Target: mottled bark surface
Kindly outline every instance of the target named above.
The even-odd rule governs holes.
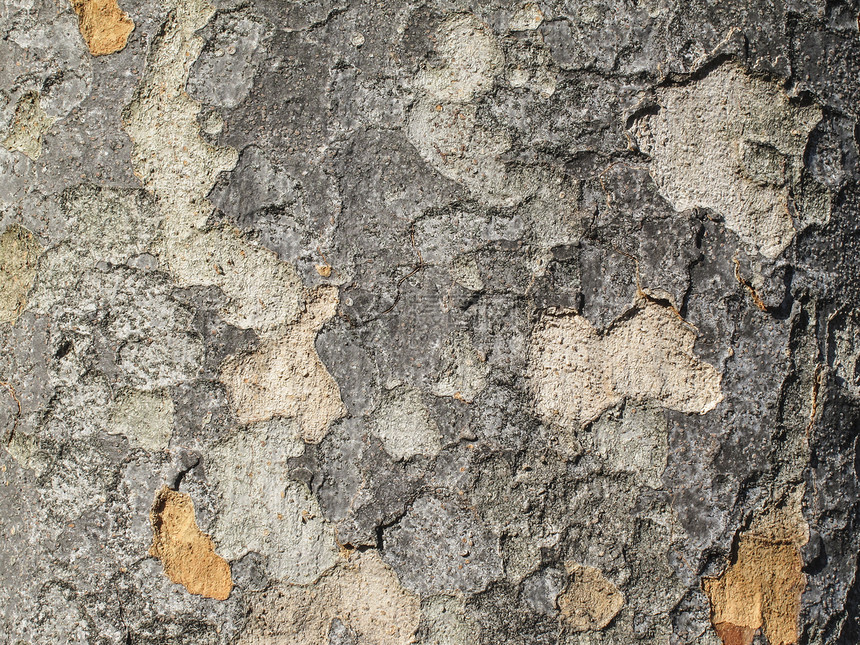
[[[856,446],[860,425],[860,37],[857,2],[628,0],[500,2],[379,0],[28,0],[3,4],[0,26],[0,643],[127,643],[375,645],[632,645],[854,645],[860,641],[860,462]]]

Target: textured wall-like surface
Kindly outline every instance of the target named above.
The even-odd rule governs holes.
[[[0,20],[0,643],[124,643],[384,645],[855,644],[860,641],[860,268],[860,35],[857,2],[814,0],[525,2],[305,0],[22,0],[4,2]]]

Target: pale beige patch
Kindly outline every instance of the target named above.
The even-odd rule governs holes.
[[[376,551],[367,551],[339,564],[313,585],[303,586],[292,585],[280,587],[265,593],[251,603],[250,625],[238,641],[244,645],[279,645],[286,642],[296,645],[319,645],[327,642],[332,621],[337,618],[357,634],[361,641],[378,645],[403,645],[413,643],[420,619],[420,602],[417,596],[403,589],[394,571],[384,563]]]
[[[723,216],[727,227],[768,258],[774,258],[788,246],[795,234],[791,211],[792,197],[800,183],[804,152],[809,134],[823,116],[818,105],[801,106],[793,104],[777,84],[747,75],[738,65],[728,64],[719,67],[700,80],[681,86],[668,86],[658,91],[659,112],[639,118],[635,123],[633,133],[642,151],[652,156],[651,174],[661,193],[678,211],[699,207],[710,208]],[[826,221],[830,213],[799,212],[799,220]]]
[[[431,456],[438,455],[441,449],[441,434],[426,405],[420,392],[415,389],[402,387],[391,391],[374,416],[373,432],[381,441],[386,452],[395,460],[405,460],[421,454]]]
[[[158,391],[154,392],[133,390],[126,390],[117,395],[108,426],[108,434],[121,434],[127,437],[131,445],[153,452],[167,449],[173,428],[174,418],[174,408],[173,401],[167,393]]]
[[[231,571],[228,562],[215,553],[213,540],[197,527],[193,504],[189,495],[163,487],[157,493],[150,514],[150,519],[153,531],[153,543],[148,554],[161,560],[165,573],[174,583],[181,584],[191,593],[219,600],[227,599],[232,589]]]
[[[27,298],[35,280],[38,260],[43,250],[36,238],[31,232],[18,225],[11,225],[0,236],[0,323],[14,323],[26,306]]]
[[[511,31],[529,31],[536,30],[542,23],[544,19],[544,15],[537,3],[527,3],[516,11],[510,19],[509,27]]]
[[[583,317],[572,311],[551,311],[544,314],[532,337],[529,368],[536,399],[537,412],[543,419],[563,425],[578,425],[592,420],[624,398],[656,402],[664,407],[688,413],[704,413],[714,408],[722,399],[720,373],[712,366],[696,358],[693,353],[696,334],[673,310],[648,301],[641,301],[633,313],[622,317],[603,336]]]
[[[204,0],[169,0],[163,10],[169,15],[161,31],[153,40],[143,78],[132,100],[125,108],[123,114],[123,127],[134,143],[131,160],[135,171],[146,189],[155,194],[162,207],[167,227],[165,245],[178,254],[188,237],[198,234],[197,227],[204,224],[211,207],[206,197],[221,172],[233,169],[238,159],[238,152],[231,147],[211,145],[200,136],[200,125],[197,118],[201,108],[184,90],[192,66],[202,50],[203,39],[196,34],[208,21],[214,12],[214,7]]]
[[[325,435],[330,424],[346,413],[337,384],[325,368],[316,352],[314,344],[317,333],[324,323],[334,315],[338,301],[337,288],[321,287],[312,294],[305,313],[298,322],[288,328],[282,337],[266,341],[253,353],[228,359],[222,366],[221,381],[228,387],[239,421],[246,424],[262,421],[278,416],[297,419],[301,427],[301,437],[308,442],[319,442]]]
[[[123,115],[125,129],[134,142],[132,162],[145,187],[154,193],[165,216],[161,255],[165,266],[180,286],[209,285],[220,287],[230,299],[230,305],[224,316],[227,322],[243,328],[251,328],[271,336],[277,335],[279,326],[293,322],[301,310],[301,283],[293,267],[280,261],[272,251],[248,243],[237,229],[225,226],[204,229],[211,206],[206,197],[220,173],[232,169],[238,158],[236,149],[211,145],[201,137],[198,119],[201,105],[190,98],[184,89],[191,66],[202,48],[202,40],[194,34],[207,23],[214,9],[203,0],[190,0],[177,4],[151,51],[144,80]]]
[[[21,96],[17,102],[14,115],[8,133],[3,141],[3,146],[11,151],[22,153],[35,162],[40,156],[42,147],[42,137],[50,128],[57,119],[48,116],[41,106],[40,94],[34,92],[28,92]]]
[[[206,197],[220,173],[234,168],[238,157],[236,149],[211,145],[202,138],[197,117],[202,107],[184,91],[190,69],[202,50],[203,40],[196,34],[211,18],[215,8],[204,0],[169,0],[170,16],[151,48],[143,81],[123,114],[124,128],[134,143],[132,163],[145,188],[154,193],[165,217],[162,226],[163,234],[158,251],[162,264],[180,286],[209,285],[220,287],[230,300],[222,318],[237,327],[254,329],[263,339],[260,349],[252,354],[228,359],[222,367],[222,379],[229,389],[240,422],[250,423],[278,416],[298,418],[302,426],[302,436],[309,441],[320,441],[330,423],[345,413],[337,386],[321,362],[313,346],[317,329],[332,315],[337,301],[335,289],[310,294],[311,301],[304,304],[305,291],[293,265],[281,262],[273,252],[247,241],[238,229],[228,226],[206,227],[212,207]]]
[[[80,31],[92,55],[97,56],[110,54],[120,51],[126,46],[127,40],[134,28],[134,23],[127,14],[118,5],[117,0],[71,0],[72,6],[78,16]]]
[[[559,596],[557,601],[560,611],[560,619],[564,626],[575,632],[603,630],[619,612],[624,603],[624,597],[620,590],[596,568],[569,562],[565,564],[570,580],[565,590]]]

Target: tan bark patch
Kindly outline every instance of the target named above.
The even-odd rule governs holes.
[[[675,312],[668,308],[646,301],[632,314],[618,321],[604,334],[600,334],[585,318],[574,312],[558,311],[545,314],[531,339],[530,374],[534,384],[538,413],[544,419],[566,425],[574,425],[590,421],[626,397],[643,401],[652,400],[667,408],[690,413],[704,413],[714,408],[722,398],[720,373],[712,366],[696,358],[692,352],[697,334]]]
[[[126,45],[128,37],[133,30],[135,25],[126,12],[119,8],[117,0],[71,0],[72,5],[78,17],[80,31],[92,55],[96,56],[114,53],[123,49]]]
[[[600,630],[606,627],[619,612],[624,603],[624,597],[617,587],[602,574],[598,569],[574,563],[566,563],[566,568],[571,579],[566,589],[558,598],[558,603],[561,614],[561,622],[574,632]]]
[[[283,336],[266,341],[253,353],[229,359],[222,366],[221,381],[228,387],[239,422],[246,424],[263,421],[276,417],[297,418],[301,427],[301,436],[307,442],[318,442],[324,437],[330,424],[346,413],[338,386],[321,361],[315,349],[315,338],[322,325],[334,315],[338,299],[336,287],[323,287],[316,291],[309,300],[306,312],[298,322],[288,327]]]
[[[153,544],[148,554],[161,560],[166,575],[175,583],[182,584],[189,592],[218,600],[226,600],[233,588],[229,563],[214,552],[214,544],[210,537],[198,529],[193,504],[189,495],[163,487],[156,495],[150,515],[153,532]]]
[[[28,294],[35,280],[37,261],[42,252],[42,247],[31,232],[17,225],[12,225],[0,237],[0,323],[14,323],[26,305]]]
[[[332,621],[337,618],[356,634],[361,641],[378,645],[405,645],[413,642],[420,618],[420,602],[417,596],[402,588],[394,571],[382,561],[377,552],[368,551],[338,565],[313,585],[287,585],[270,590],[251,603],[251,614],[248,628],[239,640],[242,645],[279,645],[283,643],[294,645],[317,645],[327,643]]]
[[[798,637],[797,626],[801,594],[805,586],[805,576],[802,572],[802,560],[797,543],[789,541],[775,541],[759,535],[748,534],[740,537],[736,559],[720,577],[704,579],[704,587],[712,608],[712,622],[724,645],[750,645],[757,630],[762,627],[770,645],[790,645],[796,643]]]

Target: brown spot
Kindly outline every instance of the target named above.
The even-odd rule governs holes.
[[[798,641],[797,625],[801,594],[805,586],[805,576],[802,572],[802,560],[796,540],[777,540],[757,534],[746,534],[740,537],[736,559],[721,576],[704,580],[704,589],[711,603],[713,624],[724,645],[750,645],[757,630],[761,627],[770,645],[792,645]]]
[[[231,571],[228,562],[214,552],[214,543],[208,535],[200,531],[196,523],[193,504],[189,495],[169,489],[165,485],[156,495],[150,515],[153,532],[153,544],[148,554],[161,560],[166,575],[175,583],[182,584],[189,592],[218,600],[226,600],[232,589]]]
[[[561,621],[574,632],[601,630],[606,627],[619,612],[624,603],[624,597],[617,587],[602,574],[598,569],[574,563],[566,563],[566,568],[571,578],[567,587],[558,599]]]
[[[14,323],[27,304],[27,296],[35,280],[37,261],[42,252],[42,247],[31,232],[18,225],[11,225],[0,237],[0,323]]]
[[[72,5],[78,17],[80,30],[92,55],[96,56],[114,53],[123,49],[126,45],[128,37],[135,27],[134,23],[124,11],[120,9],[116,0],[71,0]]]
[[[753,640],[756,630],[751,628],[734,625],[727,623],[720,623],[714,626],[717,634],[725,645],[749,645]]]

